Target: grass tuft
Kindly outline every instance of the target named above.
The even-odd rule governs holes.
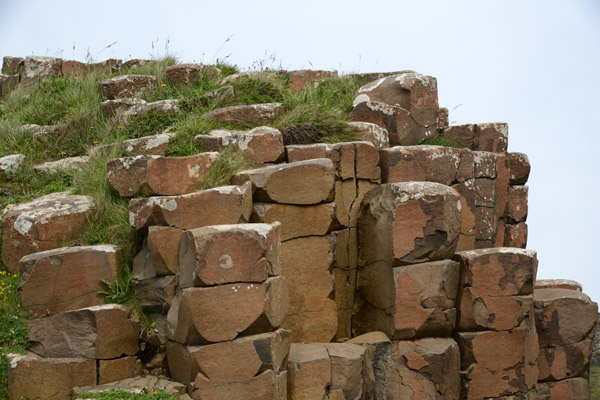
[[[175,398],[171,396],[161,389],[162,390],[140,394],[136,394],[128,392],[121,390],[111,390],[98,393],[89,393],[77,395],[77,398],[86,399],[115,400],[175,400]]]
[[[225,149],[220,154],[216,163],[207,173],[204,177],[201,183],[201,189],[207,189],[231,184],[233,177],[237,172],[252,168],[253,164],[243,158],[242,152]]]
[[[454,148],[462,148],[456,142],[451,139],[444,136],[443,133],[437,133],[436,135],[427,139],[426,139],[419,144],[424,145],[434,145],[447,147]]]

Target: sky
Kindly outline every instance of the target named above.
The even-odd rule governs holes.
[[[112,58],[130,59],[174,55],[182,62],[212,62],[223,59],[244,69],[259,67],[294,69],[336,69],[341,72],[391,71],[409,69],[438,78],[439,104],[449,108],[451,124],[506,121],[509,125],[509,151],[527,153],[533,167],[529,181],[529,248],[538,251],[538,279],[562,278],[579,281],[593,301],[600,302],[600,263],[594,250],[600,243],[596,229],[600,224],[600,125],[600,2],[596,0],[519,0],[319,1],[168,1],[65,1],[28,1],[0,0],[0,56],[47,55],[84,61],[88,54],[97,61]]]

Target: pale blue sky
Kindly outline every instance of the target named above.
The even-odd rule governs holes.
[[[263,59],[272,67],[334,69],[347,72],[412,69],[438,78],[440,104],[451,109],[461,104],[451,115],[451,122],[460,123],[502,121],[509,123],[509,151],[527,152],[533,165],[529,183],[529,248],[538,250],[539,265],[538,278],[561,278],[578,280],[595,301],[600,300],[600,263],[594,249],[599,245],[597,228],[600,224],[600,192],[598,154],[600,150],[600,2],[596,0],[410,1],[222,1],[28,1],[0,0],[0,56],[53,55],[84,60],[87,50],[99,60],[107,58],[147,58],[150,54],[163,55],[165,42],[170,39],[169,51],[183,61],[212,61],[215,55],[246,68]],[[112,42],[118,42],[109,49],[101,50]],[[276,62],[267,61],[273,53]]]

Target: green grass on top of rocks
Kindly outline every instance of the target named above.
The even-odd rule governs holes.
[[[426,139],[422,142],[419,144],[424,145],[434,145],[447,147],[454,148],[461,148],[461,146],[451,139],[444,136],[442,132],[437,132],[436,135]]]
[[[86,399],[113,400],[175,400],[176,398],[168,394],[164,390],[160,389],[162,390],[147,393],[137,394],[121,390],[111,390],[102,392],[94,393],[88,393],[77,395],[77,398]]]

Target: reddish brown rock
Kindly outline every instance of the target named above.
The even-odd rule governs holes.
[[[480,151],[473,152],[474,158],[474,178],[482,178],[495,179],[497,176],[497,171],[496,169],[498,160],[498,156],[496,153]]]
[[[7,378],[9,399],[18,399],[22,398],[31,399],[66,400],[71,399],[71,391],[73,387],[82,386],[96,385],[96,361],[91,359],[67,358],[42,358],[32,355],[9,354],[7,362],[8,366],[8,374]]]
[[[483,244],[478,245],[476,242],[476,248],[488,248],[493,247],[493,244],[497,230],[499,219],[496,210],[493,208],[483,206],[475,208],[475,235],[476,241]]]
[[[3,62],[1,72],[3,74],[14,75],[19,73],[19,68],[23,65],[24,59],[20,57],[3,56]]]
[[[524,394],[530,391],[535,386],[538,376],[537,360],[538,354],[538,343],[535,329],[526,329],[526,330],[502,331],[494,332],[458,333],[457,340],[461,350],[461,369],[466,372],[462,375],[462,398],[471,399],[477,399]]]
[[[259,332],[264,332],[279,327],[289,307],[286,284],[284,277],[274,277],[268,279],[265,283],[253,284],[249,283],[231,284],[202,288],[189,288],[182,290],[174,300],[168,315],[168,338],[183,344],[198,344],[219,342],[231,340],[241,335],[253,334]]]
[[[10,75],[0,74],[0,98],[5,98],[18,87],[19,79],[18,75]]]
[[[516,224],[506,224],[504,242],[504,247],[526,248],[527,242],[528,228],[526,223],[522,222]]]
[[[285,370],[290,346],[291,332],[281,329],[276,331],[238,338],[232,341],[203,346],[188,346],[169,341],[167,345],[169,368],[172,375],[178,381],[187,383],[195,381],[195,388],[215,386],[225,383],[244,381],[256,376],[260,371],[273,370],[277,373]]]
[[[137,139],[130,139],[123,142],[126,152],[131,155],[155,155],[164,156],[165,152],[170,140],[175,135],[171,133],[163,133],[161,134],[147,136]]]
[[[31,346],[29,350],[43,357],[77,357],[94,359],[110,359],[127,355],[134,355],[138,348],[139,324],[128,319],[129,309],[125,306],[114,304],[107,304],[62,313],[51,317],[28,321],[27,324]]]
[[[167,275],[165,276],[157,277],[133,281],[133,289],[137,300],[139,300],[140,305],[145,312],[152,313],[166,313],[169,309],[175,295],[175,275]]]
[[[287,399],[287,389],[286,382],[288,374],[284,371],[278,374],[271,370],[267,370],[257,376],[244,381],[227,383],[215,386],[197,389],[192,392],[192,399],[197,400],[211,399],[228,400],[246,399],[249,400],[283,400]]]
[[[278,221],[273,224],[244,224],[208,226],[185,231],[181,237],[179,250],[178,279],[178,288],[184,288],[195,286],[206,286],[242,282],[265,282],[268,277],[279,275],[281,268],[281,225]]]
[[[527,182],[530,172],[531,166],[527,155],[523,153],[518,153],[509,153],[508,156],[510,167],[510,185],[523,185]]]
[[[476,125],[470,124],[464,124],[466,125],[450,126],[444,129],[443,135],[457,144],[459,147],[468,149],[475,150]]]
[[[295,70],[287,72],[288,82],[288,86],[291,91],[298,92],[310,87],[316,87],[321,82],[325,80],[336,78],[338,77],[338,71],[308,70]]]
[[[266,103],[262,104],[243,105],[220,108],[205,114],[201,117],[220,122],[237,123],[266,124],[271,122],[283,114],[285,110],[281,103]]]
[[[552,382],[538,383],[537,388],[537,400],[590,400],[589,384],[589,380],[585,378],[571,378],[573,379],[568,379],[557,382]]]
[[[23,70],[19,73],[21,86],[24,89],[31,89],[35,88],[40,80],[61,75],[62,69],[62,64],[63,60],[59,58],[35,56],[27,56],[23,64]]]
[[[325,398],[331,385],[331,363],[327,349],[323,344],[292,344],[290,350],[287,369],[288,369],[288,397],[292,400],[304,400],[321,399]]]
[[[496,167],[497,175],[495,179],[496,183],[496,189],[497,195],[495,208],[498,216],[500,218],[504,217],[506,213],[508,205],[510,174],[508,155],[502,154],[498,154]]]
[[[156,276],[175,274],[177,266],[179,249],[179,244],[182,231],[181,229],[169,227],[151,226],[148,230],[147,240],[155,271]]]
[[[352,176],[358,179],[363,179],[375,182],[381,182],[381,170],[379,166],[380,158],[379,152],[375,146],[369,142],[351,142],[354,147],[355,159],[353,163],[354,165],[354,172]]]
[[[438,117],[437,122],[438,128],[445,128],[449,126],[449,112],[448,108],[444,107],[440,107],[438,111]]]
[[[586,376],[589,370],[591,353],[592,353],[592,336],[586,339],[566,346],[540,347],[539,359],[538,363],[539,367],[539,381],[554,381],[581,376]]]
[[[456,190],[459,195],[461,206],[461,230],[459,240],[457,246],[456,251],[470,250],[475,249],[476,233],[476,211],[475,200],[476,196],[475,187],[475,179],[469,179],[458,184],[452,185],[452,188]]]
[[[133,356],[126,357],[109,360],[98,360],[98,385],[106,384],[107,383],[132,378],[141,374],[141,362],[137,357]]]
[[[69,196],[68,191],[47,195],[30,202],[18,205],[6,210],[2,217],[2,262],[13,272],[17,272],[19,268],[19,260],[26,255],[59,247],[60,242],[70,237],[74,237],[86,227],[92,207],[92,198],[85,196]]]
[[[146,172],[149,189],[154,193],[160,195],[179,195],[193,192],[199,188],[204,177],[215,164],[218,158],[218,153],[214,152],[208,152],[186,157],[166,157],[154,158],[149,161]]]
[[[349,122],[348,125],[354,129],[353,134],[363,141],[367,141],[373,144],[377,149],[381,149],[389,147],[389,140],[388,131],[384,128],[372,123],[366,122]]]
[[[87,76],[88,72],[89,72],[89,68],[88,64],[81,62],[73,60],[63,60],[61,68],[61,74],[64,76],[83,77]]]
[[[118,98],[101,103],[101,108],[105,115],[109,117],[116,117],[121,124],[126,125],[135,118],[151,113],[155,115],[170,115],[179,113],[179,99],[169,99],[152,102],[147,102],[143,100],[135,98]]]
[[[220,69],[210,65],[198,64],[178,64],[167,67],[166,72],[166,76],[168,81],[173,84],[191,84],[198,80],[205,78],[208,79],[213,79],[221,73]]]
[[[156,77],[148,75],[121,75],[101,82],[100,86],[100,90],[103,96],[110,100],[120,98],[132,98],[139,97],[144,94],[155,90],[156,86]]]
[[[508,331],[520,327],[525,328],[530,325],[529,319],[532,318],[533,310],[533,298],[530,296],[488,296],[483,292],[471,287],[466,287],[461,291],[460,302],[460,311],[457,325],[459,330],[470,332],[482,330],[489,330]]]
[[[252,162],[260,164],[265,163],[274,163],[280,161],[284,156],[283,138],[281,132],[277,129],[265,126],[261,126],[248,131],[240,131],[220,129],[211,131],[206,135],[199,135],[194,138],[194,142],[211,151],[221,151],[226,148],[237,150],[241,151],[245,158]]]
[[[371,365],[368,365],[369,360],[367,359],[365,347],[356,344],[342,343],[328,343],[324,345],[327,350],[331,366],[331,391],[341,390],[344,395],[340,398],[351,399],[360,399],[366,397],[369,389],[372,385],[372,376]]]
[[[540,343],[540,347],[561,346],[573,344],[584,340],[592,335],[598,318],[598,304],[591,301],[589,297],[580,291],[564,289],[537,289],[534,293],[536,324]]]
[[[211,225],[243,223],[248,221],[252,210],[251,185],[239,186],[224,186],[179,196],[148,197],[148,198],[131,200],[129,205],[130,223],[134,229],[139,230],[155,225],[170,226],[182,229],[191,229]]]
[[[578,282],[572,280],[560,279],[545,279],[541,280],[536,280],[534,283],[534,290],[541,289],[564,289],[575,290],[580,292],[584,291],[582,285]]]
[[[388,76],[401,74],[408,73],[413,73],[416,71],[408,70],[399,70],[401,71],[379,72],[371,72],[357,73],[349,74],[350,77],[357,79],[362,82],[368,83],[369,82],[375,81]]]
[[[336,209],[334,203],[327,203],[316,205],[305,206],[284,204],[268,203],[254,203],[251,222],[272,223],[277,221],[281,222],[281,240],[284,241],[291,239],[308,236],[323,236],[332,230],[335,225],[335,213]]]
[[[474,150],[498,153],[503,153],[507,151],[508,141],[508,125],[505,123],[480,123],[476,125],[476,131],[474,141]]]
[[[331,144],[319,143],[314,144],[302,145],[285,145],[287,162],[290,163],[315,159],[326,158],[330,159],[336,166],[340,160],[340,155]]]
[[[66,311],[103,304],[103,297],[98,291],[108,290],[103,280],[114,283],[116,277],[121,266],[121,260],[120,253],[117,247],[109,245],[90,246],[68,247],[34,253],[24,257],[20,261],[20,268],[21,278],[19,284],[19,296],[21,304],[33,319],[53,315]]]
[[[140,59],[131,59],[125,62],[124,62],[120,65],[120,69],[123,70],[139,68],[140,67],[147,64],[155,63],[156,62],[152,60]]]
[[[376,188],[378,184],[365,180],[348,179],[343,181],[339,180],[335,182],[335,196],[334,201],[336,205],[336,211],[337,221],[343,226],[355,228],[357,226],[359,213],[361,204],[364,197],[370,190]]]
[[[150,155],[139,155],[137,156],[120,158],[111,160],[107,163],[107,180],[112,189],[121,197],[133,197],[144,191],[148,191],[148,179],[147,172],[149,161],[159,157]]]
[[[514,224],[526,221],[528,213],[528,186],[509,186],[509,194],[507,210],[507,222]]]
[[[494,208],[497,196],[497,191],[496,182],[490,179],[482,178],[478,178],[474,180],[475,200],[475,207],[481,207]]]
[[[332,161],[325,159],[318,159],[273,166],[239,172],[234,176],[233,184],[241,184],[248,181],[252,182],[255,191],[253,197],[254,201],[262,202],[304,205],[316,204],[330,200],[333,193],[335,177]]]

